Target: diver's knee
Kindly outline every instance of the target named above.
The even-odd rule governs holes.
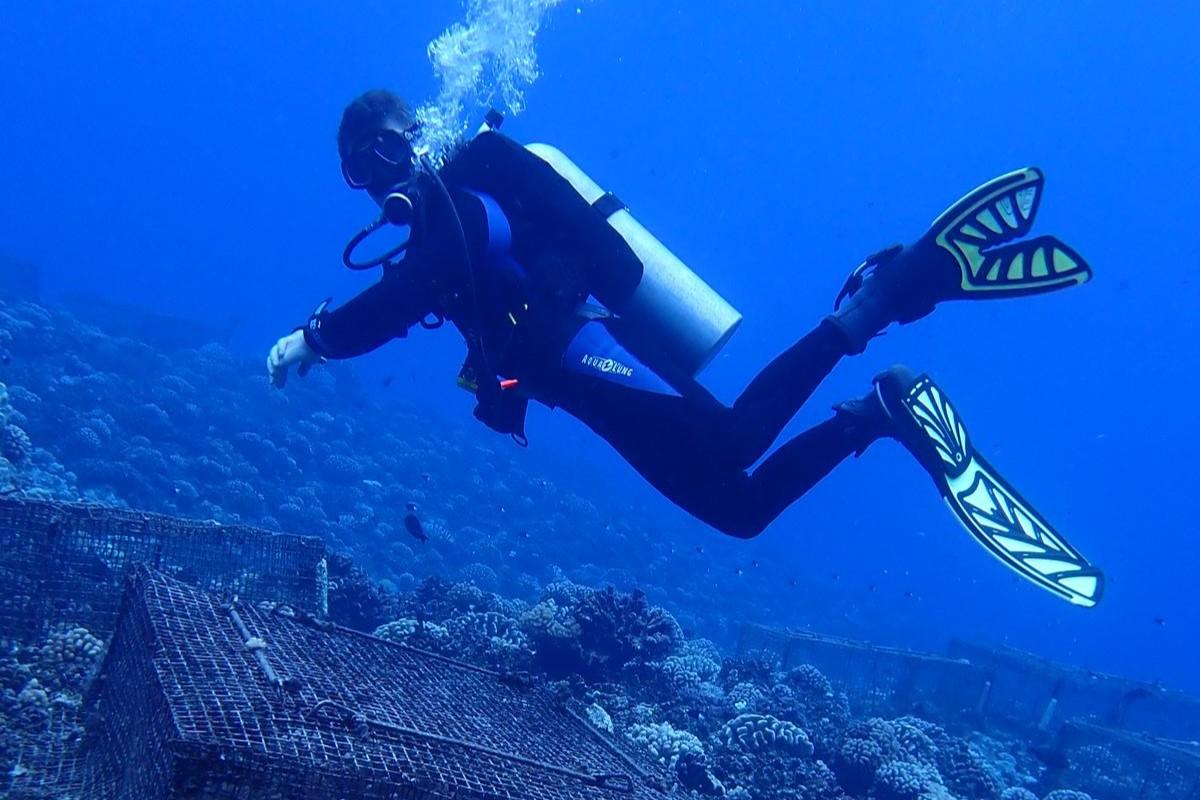
[[[721,521],[715,527],[726,535],[745,540],[753,539],[764,531],[768,523],[748,515]]]

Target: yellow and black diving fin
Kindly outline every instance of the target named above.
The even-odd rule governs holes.
[[[953,257],[961,273],[959,299],[1005,298],[1052,291],[1085,282],[1091,278],[1091,268],[1077,252],[1053,236],[1042,236],[1026,239],[1039,208],[1044,186],[1044,176],[1038,168],[1029,167],[1000,176],[975,189],[950,207],[933,222],[926,237]]]
[[[1034,223],[1044,189],[1044,177],[1038,169],[1030,167],[1002,175],[973,190],[940,215],[919,239],[910,245],[893,245],[867,258],[849,274],[835,300],[833,314],[828,318],[843,333],[850,353],[862,352],[868,341],[893,323],[908,324],[931,313],[937,304],[952,300],[1006,299],[1055,291],[1089,281],[1093,272],[1078,252],[1051,235],[1026,238]]]
[[[892,422],[893,434],[917,459],[933,479],[948,506],[965,529],[994,556],[1025,579],[1077,606],[1092,607],[1101,599],[1105,583],[1102,572],[1093,566],[1052,527],[973,447],[962,420],[944,392],[926,375],[917,376],[905,367],[895,367],[875,378],[875,392]]]

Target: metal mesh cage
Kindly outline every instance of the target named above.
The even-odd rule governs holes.
[[[1064,723],[1058,735],[1059,748],[1066,760],[1057,782],[1088,792],[1096,800],[1177,800],[1200,797],[1200,746],[1194,741],[1183,742],[1135,734],[1077,721]]]
[[[276,534],[240,526],[226,526],[106,507],[0,497],[0,599],[0,643],[5,653],[17,653],[22,646],[36,649],[64,630],[80,627],[104,641],[112,634],[126,575],[135,562],[152,563],[178,577],[218,591],[252,600],[272,600],[309,612],[322,612],[327,602],[323,544],[320,539]],[[19,762],[11,774],[0,775],[0,796],[9,790],[14,797],[67,798],[100,796],[80,792],[83,779],[78,754],[83,728],[77,700],[50,692],[47,719],[19,732]]]
[[[632,760],[575,714],[529,682],[281,611],[266,612],[244,604],[224,605],[212,595],[144,568],[135,569],[102,675],[96,706],[101,722],[90,756],[89,797],[134,798],[363,798],[554,798],[663,797],[663,778]]]
[[[983,671],[965,661],[903,649],[882,646],[804,631],[781,631],[749,623],[742,629],[738,642],[738,655],[756,651],[767,651],[777,658],[782,669],[808,664],[818,668],[840,689],[848,694],[852,709],[861,714],[907,713],[915,704],[931,705],[948,714],[977,708],[986,690],[986,679]]]
[[[1200,699],[1157,685],[1061,664],[1012,648],[980,645],[956,640],[950,646],[951,653],[969,660],[986,671],[991,687],[986,712],[1024,727],[1036,725],[1044,729],[1054,730],[1067,719],[1090,720],[1109,727],[1133,731],[1151,731],[1157,735],[1181,739],[1200,739]]]
[[[132,563],[147,563],[195,585],[253,600],[273,600],[314,612],[324,609],[326,591],[322,575],[325,550],[321,539],[278,534],[242,526],[230,526],[101,506],[0,498],[0,586],[0,638],[29,643],[60,624],[81,625],[103,639],[112,632],[125,574]]]

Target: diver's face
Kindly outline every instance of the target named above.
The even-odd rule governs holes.
[[[384,199],[398,190],[409,187],[415,177],[415,160],[405,129],[389,123],[358,142],[342,161],[343,178],[352,189],[363,189],[381,206]]]

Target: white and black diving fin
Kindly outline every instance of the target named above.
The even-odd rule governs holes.
[[[927,375],[917,376],[904,367],[896,367],[875,378],[876,393],[893,425],[894,435],[918,460],[933,479],[949,508],[967,531],[996,558],[1025,579],[1077,606],[1092,607],[1100,601],[1104,588],[1104,575],[1076,550],[973,447],[961,418],[945,394]]]

